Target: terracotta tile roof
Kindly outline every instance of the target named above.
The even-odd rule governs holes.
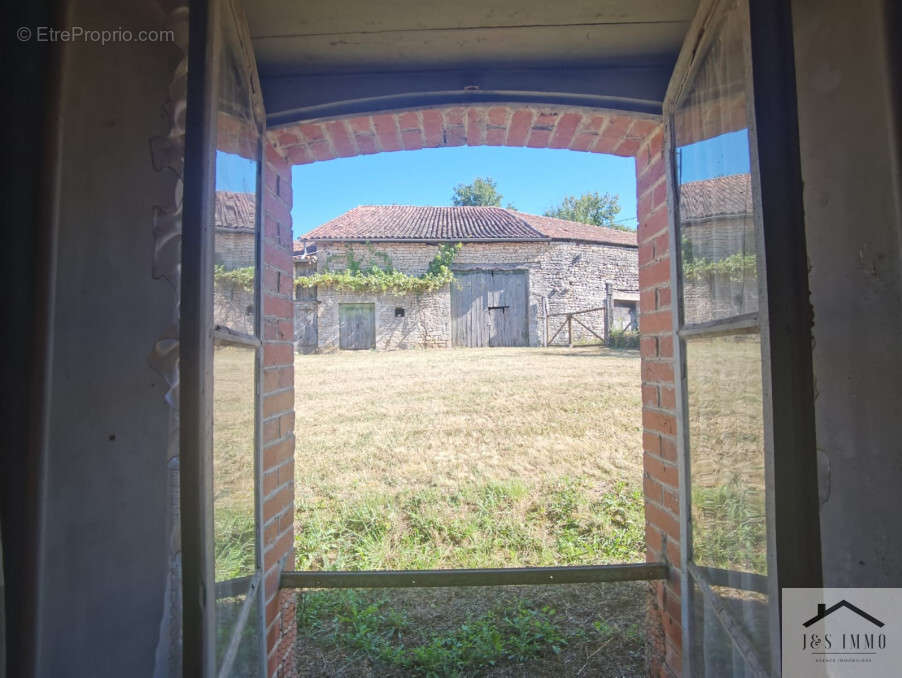
[[[633,246],[637,246],[637,236],[635,231],[626,231],[546,216],[533,215],[511,211],[529,224],[538,231],[554,240],[571,240]]]
[[[719,177],[682,184],[679,192],[680,220],[688,221],[719,216],[733,216],[753,213],[750,174],[746,173]]]
[[[219,227],[237,229],[253,229],[255,225],[255,194],[226,191],[216,191],[214,207],[214,226]]]
[[[305,241],[363,240],[374,241],[461,241],[465,242],[502,240],[510,241],[574,240],[636,246],[636,234],[553,218],[526,214],[498,207],[467,206],[457,207],[428,207],[396,205],[357,207],[318,227],[301,237]]]

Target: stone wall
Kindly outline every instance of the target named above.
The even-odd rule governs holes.
[[[529,301],[528,317],[530,345],[540,346],[545,340],[544,313],[561,313],[605,306],[605,282],[611,283],[615,291],[638,293],[637,249],[629,247],[573,242],[465,243],[454,262],[454,270],[522,270],[527,272]],[[450,287],[419,295],[398,295],[340,292],[322,287],[318,289],[316,318],[319,350],[335,350],[339,344],[338,305],[344,303],[374,303],[376,316],[376,348],[383,350],[423,347],[448,347],[451,341]],[[392,267],[411,275],[420,275],[426,271],[437,250],[437,245],[421,243],[382,243],[377,246],[361,244],[320,244],[318,270],[342,270],[346,265],[348,248],[365,267],[371,260],[385,266],[384,256],[389,257]],[[583,322],[601,335],[604,327],[603,311],[579,316]],[[574,323],[574,341],[598,341],[591,333]],[[553,316],[548,322],[551,335],[564,320]],[[567,342],[565,329],[556,339],[556,343]],[[398,308],[403,309],[403,317],[395,315]]]
[[[716,319],[753,312],[758,309],[758,282],[756,272],[752,270],[729,273],[708,273],[694,279],[686,277],[683,284],[684,306],[684,320],[686,324],[704,323]],[[717,262],[736,255],[754,255],[756,251],[754,224],[752,216],[747,214],[688,221],[681,223],[683,235],[683,256],[687,257],[687,247],[695,259],[710,262]]]
[[[375,303],[376,349],[383,350],[418,348],[442,348],[450,346],[451,327],[449,287],[445,286],[437,292],[418,295],[363,294],[350,292],[340,292],[320,288],[317,318],[318,328],[319,350],[336,350],[339,346],[339,304],[352,303]],[[395,317],[395,308],[404,308],[404,317]]]
[[[249,334],[254,334],[255,294],[254,289],[237,284],[217,280],[214,285],[214,323]],[[223,267],[227,271],[255,266],[256,254],[255,232],[253,228],[232,228],[216,226],[215,233],[214,265]]]
[[[228,270],[255,265],[255,250],[254,229],[237,229],[217,226],[215,230],[215,247],[214,264],[223,266]]]
[[[239,285],[227,284],[215,284],[213,297],[214,313],[214,323],[248,334],[254,334],[255,330],[254,325],[255,310],[256,306],[254,290]]]

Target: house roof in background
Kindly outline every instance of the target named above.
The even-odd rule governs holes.
[[[508,210],[522,219],[535,229],[553,240],[570,240],[630,246],[637,246],[637,236],[635,231],[627,231],[545,216],[527,214]]]
[[[437,241],[463,242],[571,240],[630,246],[637,246],[635,232],[622,231],[548,217],[526,214],[503,208],[479,206],[429,207],[402,205],[372,205],[357,207],[314,229],[300,238],[305,241]]]
[[[214,216],[214,223],[216,227],[247,230],[255,228],[255,203],[256,197],[254,193],[249,193],[225,191],[216,191],[215,195]]]
[[[753,213],[750,173],[743,173],[684,183],[679,188],[680,220],[689,221],[722,216],[739,216]]]

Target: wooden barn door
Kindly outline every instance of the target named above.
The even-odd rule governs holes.
[[[339,304],[339,316],[340,348],[348,350],[362,350],[375,348],[375,322],[374,303],[354,303],[352,304]]]
[[[456,273],[451,288],[452,340],[454,346],[476,347],[525,346],[529,344],[527,309],[527,280],[525,271],[476,271]]]
[[[318,344],[318,323],[316,301],[300,300],[295,300],[295,342],[297,350],[302,353],[312,353],[316,351]]]

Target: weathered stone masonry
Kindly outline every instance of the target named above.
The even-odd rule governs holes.
[[[623,299],[632,299],[638,291],[636,247],[589,243],[552,241],[540,242],[465,243],[455,259],[453,269],[459,271],[478,269],[524,270],[528,277],[529,308],[528,315],[530,345],[537,346],[544,342],[543,298],[550,313],[584,310],[603,306],[608,282]],[[317,289],[319,350],[335,350],[339,344],[338,305],[342,303],[374,303],[376,316],[376,348],[384,350],[424,347],[447,347],[451,345],[451,322],[450,291],[447,285],[439,291],[417,295],[396,295],[341,292],[326,288]],[[363,257],[370,248],[388,256],[396,269],[411,275],[423,274],[437,251],[437,245],[422,243],[380,243],[372,245],[333,243],[319,246],[318,255],[318,270],[342,270],[349,247],[357,259]],[[603,311],[582,316],[583,321],[599,334],[603,333]],[[574,338],[597,341],[589,332],[577,326],[574,330]],[[553,318],[550,335],[562,321]],[[404,317],[396,317],[395,308],[404,308]],[[556,342],[566,341],[566,333],[562,333]]]

